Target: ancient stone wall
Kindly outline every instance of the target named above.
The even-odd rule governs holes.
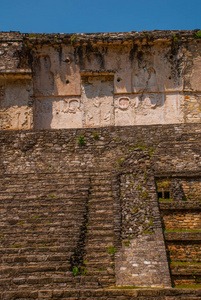
[[[0,97],[1,129],[30,129],[73,128],[114,126],[189,123],[200,122],[201,81],[200,77],[201,65],[201,45],[198,31],[155,31],[139,33],[137,32],[113,34],[34,34],[0,33]]]

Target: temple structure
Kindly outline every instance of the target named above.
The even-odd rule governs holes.
[[[165,31],[89,34],[21,34],[17,32],[0,33],[0,119],[1,123],[0,140],[0,299],[37,299],[110,300],[185,299],[192,300],[201,299],[201,83],[201,30],[188,31]]]

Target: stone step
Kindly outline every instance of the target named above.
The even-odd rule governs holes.
[[[24,228],[32,226],[35,227],[39,226],[40,224],[48,228],[53,226],[63,228],[71,228],[76,225],[76,228],[81,225],[85,222],[83,211],[79,212],[75,211],[69,211],[71,212],[62,213],[58,213],[48,214],[44,216],[43,216],[39,214],[33,214],[33,215],[30,219],[25,217],[26,216],[18,215],[8,216],[7,218],[1,219],[0,225],[0,229],[3,230],[9,227],[12,232],[15,228],[25,227]],[[29,214],[26,215],[29,217]]]
[[[48,247],[33,247],[19,248],[21,249],[15,248],[0,248],[0,253],[3,257],[3,255],[8,255],[13,254],[11,255],[17,254],[21,254],[26,253],[24,254],[29,255],[29,253],[33,254],[38,254],[40,255],[45,253],[49,253],[50,255],[56,253],[60,254],[67,253],[69,252],[69,256],[73,248],[71,247],[73,246],[60,246],[50,247],[46,246]]]
[[[92,218],[94,219],[90,218],[89,221],[88,225],[90,228],[90,225],[92,230],[92,228],[96,229],[97,227],[97,230],[101,229],[104,224],[104,223],[108,223],[107,224],[111,223],[111,225],[110,229],[113,230],[114,227],[113,222],[113,218],[111,216],[107,217],[106,215],[105,220],[105,222],[104,221],[102,217],[98,217],[96,222],[96,218]]]
[[[15,194],[20,196],[21,195],[27,194],[28,195],[34,194],[38,195],[43,194],[47,194],[55,192],[61,193],[60,194],[64,192],[70,194],[70,193],[75,194],[83,194],[88,193],[89,188],[76,186],[68,187],[68,186],[60,188],[56,186],[53,188],[48,188],[39,186],[29,190],[29,189],[24,188],[26,187],[16,190],[18,189],[12,189],[7,191],[2,189],[1,188],[0,195],[1,196],[3,196],[7,194],[11,195],[15,195]]]
[[[76,172],[72,172],[58,173],[60,172],[52,173],[48,173],[48,169],[46,173],[36,173],[24,174],[20,173],[16,174],[5,174],[5,176],[0,176],[0,182],[3,182],[16,184],[18,181],[20,185],[21,181],[29,183],[36,181],[43,181],[52,182],[60,180],[66,180],[64,181],[73,184],[77,183],[76,182],[75,180],[80,180],[77,182],[82,183],[80,182],[86,183],[90,181],[92,185],[98,185],[101,183],[111,183],[111,175],[108,173],[99,173],[95,174],[84,172],[83,169],[81,170],[78,169]]]
[[[179,274],[181,275],[172,275],[172,279],[175,285],[175,287],[182,286],[182,288],[200,288],[201,290],[201,276],[193,275],[183,275]]]
[[[42,276],[38,277],[33,275],[26,277],[20,276],[22,277],[15,277],[12,279],[0,279],[0,286],[3,287],[10,287],[14,286],[16,290],[20,288],[26,289],[30,288],[30,285],[33,285],[34,289],[38,287],[51,284],[51,286],[56,284],[57,287],[59,287],[58,283],[62,283],[69,287],[78,286],[86,288],[99,288],[98,278],[96,278],[93,276],[75,276],[77,277],[66,275],[68,276],[54,275],[53,273],[53,276]]]
[[[101,243],[101,239],[99,242],[98,240],[98,244],[95,242],[90,241],[90,243],[86,243],[87,248],[87,252],[86,255],[89,254],[97,255],[107,253],[111,251],[111,249],[113,249],[111,245],[112,244],[111,240],[107,241],[105,241]]]
[[[201,276],[201,263],[196,263],[172,262],[171,264],[170,262],[170,267],[172,275],[178,275],[193,276]]]
[[[108,258],[111,259],[111,254],[108,253],[108,251],[101,251],[97,252],[95,251],[93,252],[87,252],[89,253],[85,254],[84,259],[85,261],[90,262],[94,260],[101,262],[100,261],[102,262],[105,258],[106,261]]]
[[[30,274],[37,273],[43,273],[48,274],[46,273],[65,272],[70,271],[71,266],[67,263],[64,263],[60,265],[57,264],[59,263],[54,263],[52,261],[50,265],[47,265],[47,263],[41,263],[32,265],[20,266],[21,267],[15,266],[9,266],[9,267],[2,265],[0,271],[0,278],[5,278],[4,276],[10,275],[15,276],[17,275],[15,274],[25,274],[32,273]]]
[[[47,191],[43,193],[39,192],[37,193],[29,192],[31,193],[26,192],[22,193],[18,192],[8,193],[7,192],[3,193],[0,194],[0,200],[2,201],[6,201],[9,203],[10,200],[25,201],[38,200],[38,199],[47,201],[49,198],[49,202],[50,201],[54,199],[54,201],[61,199],[75,199],[79,198],[81,199],[88,198],[88,192],[82,191],[69,191],[63,190],[65,191],[60,192],[56,190],[52,190],[54,191]]]
[[[17,193],[31,193],[37,194],[40,190],[40,193],[44,191],[47,192],[52,191],[56,191],[60,192],[64,191],[69,192],[73,191],[73,192],[77,191],[78,192],[85,192],[89,190],[88,184],[81,186],[80,184],[79,186],[75,188],[75,185],[70,185],[67,183],[63,184],[57,183],[53,184],[42,184],[26,185],[20,184],[22,185],[8,186],[3,186],[1,189],[0,195],[4,195],[6,193],[12,193],[10,194]]]
[[[112,243],[114,239],[113,240],[113,235],[109,236],[105,235],[107,236],[101,236],[91,235],[88,233],[87,232],[86,238],[86,242],[87,246],[90,245],[98,244],[99,248],[100,246],[101,248],[102,244],[109,242],[107,243]]]
[[[190,202],[184,201],[171,201],[173,202],[167,201],[159,201],[159,206],[161,210],[170,211],[185,210],[189,210],[194,211],[201,210],[201,202],[199,201],[194,201]]]
[[[90,262],[86,264],[86,274],[88,277],[88,272],[91,271],[95,271],[99,272],[98,278],[103,278],[104,274],[107,276],[114,277],[116,272],[112,271],[113,265],[113,263],[108,260],[101,263],[95,262],[97,261],[92,261],[92,263],[90,263]],[[106,273],[102,273],[104,272],[102,271],[106,271]],[[96,275],[97,277],[97,274]]]
[[[55,180],[50,180],[52,179],[47,180],[41,179],[43,180],[38,180],[27,182],[22,179],[22,181],[21,182],[13,183],[8,183],[5,181],[0,182],[1,186],[1,192],[5,192],[5,191],[9,192],[20,191],[34,191],[38,192],[39,189],[53,190],[56,189],[60,190],[61,189],[72,189],[84,190],[82,191],[88,190],[90,186],[88,181],[80,182],[80,180],[78,179],[74,179],[75,183],[72,183],[67,180],[59,180],[61,179]]]
[[[8,240],[15,239],[17,240],[19,238],[22,240],[27,240],[27,241],[31,239],[46,239],[46,236],[50,237],[57,238],[57,239],[61,237],[63,238],[65,237],[69,239],[72,238],[73,240],[77,240],[76,239],[79,234],[79,229],[66,227],[65,226],[61,228],[53,227],[51,228],[54,229],[50,231],[48,227],[47,230],[39,224],[36,228],[21,226],[19,229],[16,225],[12,232],[12,230],[11,229],[5,230],[1,230],[1,237],[0,244],[2,243],[6,243]],[[31,228],[33,229],[28,229],[26,228]],[[42,222],[41,225],[43,225]]]
[[[100,176],[98,175],[94,177],[93,175],[91,176],[90,177],[90,183],[93,188],[93,186],[104,185],[111,185],[111,177],[107,175],[104,178],[104,174],[103,176]]]
[[[18,229],[23,227],[24,228],[29,227],[34,224],[34,228],[36,228],[42,225],[48,228],[53,226],[63,228],[71,228],[75,225],[77,225],[76,228],[84,222],[83,210],[80,211],[74,210],[66,212],[53,212],[52,214],[48,214],[44,216],[42,214],[38,214],[34,213],[32,218],[27,218],[31,215],[27,211],[27,217],[19,215],[11,217],[11,216],[4,217],[4,219],[1,219],[0,224],[0,229],[1,231],[7,228],[13,229],[18,228]]]
[[[106,237],[112,237],[113,240],[114,232],[113,230],[105,230],[107,229],[103,230],[99,229],[100,230],[95,230],[91,229],[91,231],[89,228],[89,231],[87,226],[88,233],[87,231],[87,238],[91,238],[92,236],[92,239],[95,235],[97,238]]]
[[[33,290],[38,290],[46,288],[47,289],[52,289],[65,288],[69,289],[76,288],[76,285],[80,283],[77,283],[72,280],[74,279],[69,278],[69,280],[67,277],[55,278],[47,276],[41,277],[42,278],[32,276],[31,278],[27,278],[27,279],[22,277],[18,278],[17,277],[12,280],[3,282],[2,283],[0,279],[0,287],[5,290],[13,290],[15,291],[24,290],[24,291],[32,289]]]
[[[164,235],[166,240],[169,241],[198,241],[198,243],[201,239],[201,231],[194,232],[192,231],[188,231],[172,232],[166,232],[165,230]]]
[[[48,185],[46,186],[53,184],[73,185],[85,186],[86,187],[89,182],[88,176],[78,177],[78,176],[74,174],[70,179],[68,176],[68,178],[54,174],[50,176],[47,175],[49,174],[44,174],[44,176],[39,178],[25,178],[18,176],[20,177],[12,178],[13,177],[7,178],[0,178],[0,184],[4,187],[12,187],[14,188],[18,186],[26,186],[30,187],[34,184],[39,185]]]
[[[115,275],[115,269],[114,271],[113,266],[105,266],[101,265],[103,266],[98,266],[94,268],[91,268],[87,269],[87,271],[85,275],[86,278],[88,278],[88,277],[97,279],[98,278],[110,278]]]
[[[105,231],[109,230],[113,230],[114,229],[114,225],[112,223],[108,224],[104,224],[103,222],[103,225],[100,221],[101,227],[97,222],[93,224],[90,223],[92,222],[90,222],[87,227],[88,230],[103,230],[101,231],[107,230]]]
[[[37,196],[31,195],[29,198],[27,195],[23,197],[10,197],[5,196],[5,198],[0,197],[1,208],[4,209],[8,207],[17,208],[21,207],[24,205],[32,206],[36,205],[36,209],[40,203],[41,207],[47,205],[47,207],[51,205],[51,204],[56,205],[57,203],[58,207],[60,207],[66,205],[76,205],[79,209],[79,204],[82,205],[82,204],[86,205],[87,202],[88,204],[88,195],[82,195],[78,194],[74,196],[72,194],[70,195],[61,195],[58,197],[53,195],[41,196]]]
[[[40,239],[37,236],[37,240],[35,238],[31,238],[27,239],[28,238],[21,237],[21,240],[24,241],[24,238],[27,244],[30,243],[36,243],[36,240],[37,242],[37,244],[46,244],[50,243],[51,246],[51,242],[53,243],[57,242],[61,243],[58,245],[63,246],[67,245],[68,246],[72,244],[77,240],[76,237],[71,239],[71,241],[68,237],[64,238],[61,236],[50,238],[47,235]],[[19,243],[20,241],[17,239],[15,240]],[[54,246],[56,246],[55,244]]]
[[[97,192],[101,193],[102,192],[112,192],[111,185],[108,184],[106,185],[99,183],[98,185],[92,186],[91,184],[90,189],[91,195],[96,194]]]
[[[103,197],[101,198],[106,197],[107,197],[111,196],[112,198],[112,191],[110,190],[97,191],[91,190],[90,193],[90,199],[96,198],[99,197]]]
[[[93,206],[104,206],[102,205],[109,207],[113,207],[114,203],[114,201],[112,197],[108,196],[109,197],[103,197],[105,198],[99,197],[92,198],[90,197],[88,202],[90,207]]]
[[[62,254],[54,254],[50,255],[49,253],[45,255],[46,254],[40,255],[42,254],[34,255],[11,255],[5,255],[1,256],[0,261],[4,266],[7,264],[17,263],[16,264],[17,266],[18,262],[20,264],[24,263],[28,264],[38,262],[48,262],[46,263],[52,262],[56,262],[54,261],[61,262],[68,262],[73,253],[74,252],[70,252],[66,255]]]
[[[15,199],[9,203],[0,203],[0,210],[5,209],[10,210],[15,209],[26,210],[34,210],[40,209],[42,213],[43,209],[50,209],[54,211],[61,209],[65,211],[66,209],[66,211],[74,205],[76,205],[77,209],[81,205],[85,205],[87,198],[88,197],[80,197],[78,194],[76,197],[66,198],[50,198],[50,197],[45,201],[42,202],[36,199],[33,201],[26,200],[26,207],[24,207],[25,202],[18,199],[19,200]]]
[[[100,212],[104,213],[107,212],[107,214],[112,215],[113,215],[113,204],[110,204],[104,201],[102,203],[98,203],[96,204],[92,203],[92,205],[89,201],[89,213],[96,213]]]
[[[85,260],[84,261],[86,269],[89,270],[102,271],[111,270],[112,267],[113,269],[114,263],[114,256],[112,255],[104,256],[103,253],[100,257],[97,253],[96,257],[94,252],[94,255],[92,254],[88,256],[87,254],[86,257],[84,257]]]
[[[15,249],[19,251],[24,250],[25,250],[24,253],[29,253],[29,251],[26,252],[26,250],[32,248],[32,249],[44,249],[44,252],[41,251],[41,256],[43,252],[44,253],[46,253],[49,251],[45,249],[48,248],[53,247],[51,248],[57,247],[65,243],[60,243],[60,241],[59,240],[38,242],[37,240],[31,241],[21,240],[16,242],[17,241],[11,240],[4,244],[1,244],[0,246],[0,250],[5,248],[5,252],[4,252],[7,256],[6,249]],[[71,251],[74,251],[75,247],[77,243],[69,241],[67,245],[67,242],[64,244],[71,248]],[[8,252],[8,255],[12,255],[9,250]]]
[[[89,208],[88,214],[92,217],[93,217],[94,214],[94,218],[98,213],[101,216],[113,216],[114,214],[113,210],[113,206],[110,207],[110,206],[106,204],[104,205],[95,206],[91,205]]]
[[[103,250],[98,252],[94,251],[90,252],[89,250],[84,256],[84,265],[90,264],[90,265],[94,264],[94,267],[96,263],[105,267],[109,267],[114,265],[114,254],[112,254],[108,253],[108,249],[103,249]]]
[[[114,219],[114,215],[112,214],[105,214],[101,212],[94,212],[93,214],[91,213],[88,214],[88,225],[91,226],[96,226],[98,225],[100,229],[102,225],[106,223],[106,224],[110,224],[110,222],[112,226],[113,225]]]
[[[87,174],[83,173],[83,171],[79,173],[79,171],[70,175],[68,172],[64,173],[36,173],[38,172],[33,173],[28,176],[27,177],[27,173],[24,177],[23,174],[11,175],[9,176],[5,175],[5,177],[0,176],[0,183],[4,184],[11,184],[15,185],[19,184],[25,184],[30,185],[35,182],[39,184],[42,182],[50,184],[51,183],[59,183],[63,181],[64,183],[73,184],[77,183],[77,180],[79,180],[78,183],[82,185],[83,183],[83,185],[89,182],[89,174]]]
[[[92,299],[97,300],[101,299],[120,300],[122,299],[127,300],[131,299],[136,300],[140,299],[143,300],[152,299],[159,300],[170,299],[174,299],[191,300],[200,299],[201,292],[200,289],[196,290],[192,289],[175,289],[169,288],[163,289],[159,288],[155,289],[143,288],[145,289],[117,289],[119,288],[111,289],[98,289],[94,290],[88,289],[68,289],[64,288],[56,289],[41,289],[32,291],[29,289],[14,291],[6,291],[0,293],[0,299],[6,300],[17,299],[52,299],[54,300],[59,299],[68,300],[81,300]]]

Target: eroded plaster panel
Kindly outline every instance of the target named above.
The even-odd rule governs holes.
[[[82,127],[82,118],[81,105],[81,101],[80,97],[44,97],[36,99],[35,105],[35,129],[48,129],[53,128],[51,129],[68,128],[78,128]]]
[[[123,95],[119,96],[115,96],[115,125],[118,126],[122,126],[133,125],[135,124],[135,120],[136,112],[135,113],[136,97],[133,95]]]
[[[114,80],[114,93],[118,94],[127,93],[131,93],[132,90],[131,85],[131,79],[132,67],[131,62],[129,58],[129,54],[130,50],[128,47],[124,47],[126,48],[118,50],[117,49],[116,54],[118,54],[112,57],[111,56],[111,60],[115,58],[115,67],[116,72]]]
[[[79,96],[80,96],[81,93],[80,88],[80,76],[79,67],[75,57],[74,50],[73,46],[69,45],[64,45],[66,46],[62,46],[55,51],[54,52],[54,60],[53,65],[52,67],[56,76],[55,77],[55,85],[56,91],[58,95]]]
[[[180,123],[184,121],[184,115],[182,106],[183,100],[183,96],[177,93],[176,94],[154,93],[139,95],[136,96],[136,103],[135,107],[136,111],[136,125],[151,124],[163,124]]]
[[[154,61],[155,58],[153,54],[150,50],[142,50],[142,49],[138,51],[136,55],[138,59],[134,60],[132,74],[131,78],[132,84],[132,91],[136,93],[147,91],[156,91],[157,87],[157,82],[156,69]]]
[[[134,55],[133,62],[133,67],[131,77],[132,86],[132,90],[134,93],[145,92],[181,91],[183,88],[183,82],[181,74],[182,65],[181,64],[183,53],[181,50],[173,56],[172,52],[171,47],[158,46],[156,45],[152,47],[147,49],[142,47],[138,47]]]
[[[168,94],[154,93],[146,93],[148,94],[127,95],[115,96],[115,125],[118,126],[136,125],[153,124],[163,124],[180,123],[184,122],[184,96],[178,93],[174,94],[172,93]]]
[[[155,62],[156,70],[158,86],[157,85],[158,91],[160,91],[175,92],[184,90],[183,89],[183,80],[182,76],[184,65],[183,63],[184,59],[184,52],[181,48],[171,45],[160,47],[157,48],[155,58],[154,56]]]
[[[74,54],[74,50],[72,46],[63,46],[62,45],[55,47],[45,47],[41,50],[39,50],[34,61],[34,81],[35,91],[36,95],[55,95],[80,96],[80,77],[79,68],[76,62],[76,59]]]
[[[50,56],[48,55],[41,55],[37,57],[36,58],[34,62],[34,67],[35,77],[34,83],[35,93],[38,94],[46,95],[50,95],[53,93],[54,89],[54,74],[51,69],[51,63]]]
[[[98,76],[84,76],[82,82],[82,92],[83,114],[83,123],[84,127],[110,126],[114,124],[114,115],[113,82],[113,76],[104,76],[100,75]]]
[[[179,93],[169,93],[165,96],[164,115],[165,122],[166,124],[183,123],[185,119],[184,102],[184,95]]]
[[[0,82],[0,95],[1,129],[31,129],[33,126],[33,101],[32,97],[33,91],[32,82],[28,80],[18,80],[12,79],[14,80],[9,80]]]

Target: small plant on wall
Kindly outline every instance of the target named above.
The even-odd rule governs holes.
[[[93,137],[95,140],[99,140],[100,139],[99,134],[95,132],[93,135]]]
[[[201,38],[201,30],[197,32],[195,34],[195,39]]]
[[[112,246],[110,246],[107,251],[109,255],[110,254],[113,254],[114,255],[116,251],[116,248]]]
[[[84,146],[85,144],[84,136],[82,135],[80,135],[78,139],[78,145],[80,146]]]

